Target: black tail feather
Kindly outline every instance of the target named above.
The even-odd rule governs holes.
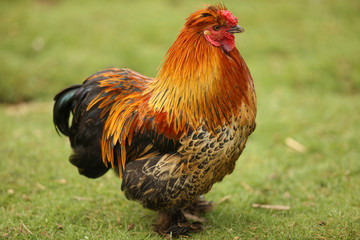
[[[73,100],[74,96],[77,91],[81,86],[82,85],[73,85],[67,88],[66,88],[57,94],[54,99],[55,101],[53,112],[53,121],[55,125],[56,130],[60,135],[59,131],[64,134],[64,135],[69,136],[69,119]]]

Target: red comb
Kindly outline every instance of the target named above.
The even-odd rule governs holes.
[[[232,26],[237,25],[238,21],[237,19],[230,11],[226,10],[220,10],[221,14],[226,18],[229,24],[230,25]]]

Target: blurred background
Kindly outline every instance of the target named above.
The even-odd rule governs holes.
[[[0,103],[14,103],[33,100],[50,100],[58,90],[70,84],[79,83],[87,76],[100,69],[111,66],[128,67],[147,75],[155,76],[162,58],[175,39],[187,16],[204,4],[215,2],[168,0],[155,0],[150,3],[139,0],[128,1],[122,0],[109,0],[101,2],[94,0],[1,0],[0,5],[1,9],[0,36]],[[237,37],[237,47],[245,58],[254,76],[258,88],[265,88],[270,91],[279,87],[288,87],[297,91],[329,92],[348,95],[360,92],[360,75],[359,44],[359,5],[358,1],[324,0],[290,1],[280,0],[273,2],[262,0],[254,1],[225,1],[226,6],[239,18],[239,23],[247,31]]]
[[[208,198],[222,203],[225,195],[231,201],[207,215],[211,226],[199,237],[212,240],[215,233],[221,239],[310,239],[360,239],[360,154],[359,147],[360,125],[360,1],[350,0],[251,0],[224,0],[225,5],[238,19],[245,32],[236,36],[236,45],[250,68],[256,87],[258,99],[257,128],[232,174],[214,187]],[[0,237],[81,238],[85,236],[106,236],[111,239],[121,236],[117,227],[125,231],[123,239],[128,238],[129,223],[136,223],[132,226],[134,239],[141,239],[152,234],[151,223],[155,218],[154,213],[143,209],[138,204],[127,201],[120,192],[120,183],[112,173],[94,181],[81,177],[67,161],[70,149],[67,139],[58,137],[52,124],[52,100],[56,93],[69,85],[81,83],[86,77],[104,68],[113,66],[130,68],[143,74],[154,77],[163,57],[182,27],[186,17],[196,10],[215,1],[165,0],[105,0],[0,0],[0,151],[2,159],[0,163]],[[265,212],[251,208],[253,203],[286,205],[292,207],[289,213]],[[122,221],[117,214],[122,214]]]

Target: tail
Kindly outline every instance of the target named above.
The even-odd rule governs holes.
[[[82,85],[72,85],[58,93],[54,98],[55,102],[53,112],[53,120],[56,130],[59,134],[61,133],[69,137],[71,145],[73,149],[73,153],[70,157],[69,161],[78,168],[79,173],[90,178],[97,178],[106,173],[109,169],[103,164],[99,139],[101,139],[103,126],[103,122],[98,118],[101,111],[97,108],[91,111],[85,111],[88,102],[83,100],[84,92],[89,91]],[[71,132],[69,122],[70,114],[74,109],[76,105],[76,112],[72,113],[78,121],[73,121],[71,126],[72,130]],[[90,119],[94,123],[90,125],[86,124]],[[96,96],[96,92],[91,94]]]
[[[59,131],[63,134],[67,136],[69,136],[69,119],[74,96],[77,91],[81,86],[82,85],[73,85],[67,88],[66,88],[57,94],[54,98],[55,102],[53,110],[53,121],[55,125],[56,130],[60,135]]]

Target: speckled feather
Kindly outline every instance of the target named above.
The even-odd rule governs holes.
[[[180,139],[180,148],[174,153],[169,153],[162,155],[158,152],[153,153],[145,158],[140,158],[135,161],[128,163],[124,172],[122,188],[128,198],[141,201],[145,207],[155,210],[167,208],[171,209],[184,207],[186,203],[209,191],[214,183],[222,180],[225,175],[229,174],[233,171],[236,161],[242,152],[244,148],[249,135],[255,130],[255,123],[251,122],[242,126],[240,119],[235,118],[230,125],[225,125],[217,129],[215,134],[208,131],[203,127]]]

